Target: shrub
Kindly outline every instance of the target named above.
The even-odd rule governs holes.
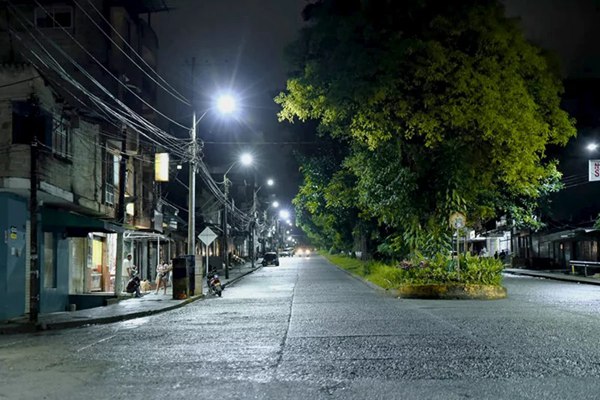
[[[461,255],[458,264],[456,258],[440,254],[427,258],[417,253],[411,260],[404,260],[393,266],[371,261],[366,262],[341,256],[326,256],[331,262],[384,288],[396,288],[402,285],[447,284],[455,283],[462,284],[501,285],[502,276],[501,274],[503,266],[501,261],[496,259],[467,255]]]

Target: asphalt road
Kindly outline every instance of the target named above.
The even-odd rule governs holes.
[[[600,287],[522,277],[505,276],[509,299],[496,301],[440,301],[402,300],[391,298],[328,264],[322,257],[282,259],[281,267],[266,267],[226,289],[222,298],[209,298],[176,310],[144,318],[114,324],[27,335],[0,336],[0,399],[281,399],[591,399],[600,398]]]

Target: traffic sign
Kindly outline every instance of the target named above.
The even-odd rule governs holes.
[[[466,223],[466,218],[463,213],[457,212],[456,212],[451,215],[449,220],[451,227],[455,228],[456,229],[460,229],[464,227]]]
[[[206,227],[198,236],[198,237],[204,244],[208,246],[209,245],[217,238],[217,234],[216,234],[208,227]]]

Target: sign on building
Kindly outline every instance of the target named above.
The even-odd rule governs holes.
[[[600,160],[589,160],[589,180],[590,182],[595,181],[600,181]]]

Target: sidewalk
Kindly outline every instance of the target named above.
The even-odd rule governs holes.
[[[200,299],[206,295],[207,291],[206,278],[203,283],[202,295],[196,295],[184,300],[174,300],[172,296],[172,286],[167,287],[167,295],[163,294],[163,288],[155,295],[153,291],[145,294],[140,298],[123,298],[115,304],[70,312],[66,311],[39,315],[37,325],[30,322],[26,316],[6,322],[0,322],[0,334],[22,333],[33,332],[41,330],[55,330],[87,325],[109,323],[142,317],[178,308]],[[250,261],[240,266],[231,267],[228,280],[224,278],[224,274],[219,276],[224,288],[245,276],[261,268],[261,265],[257,263],[255,268],[251,268]]]
[[[559,272],[555,272],[535,270],[524,269],[516,268],[505,268],[503,272],[515,275],[520,275],[544,278],[579,283],[584,283],[589,284],[600,285],[600,279],[575,275],[570,275],[565,273]]]

